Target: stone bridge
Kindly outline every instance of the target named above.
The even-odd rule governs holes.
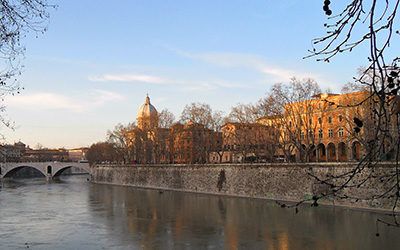
[[[45,177],[49,180],[55,177],[59,176],[66,170],[72,167],[76,167],[81,169],[85,171],[90,174],[90,170],[89,163],[67,162],[12,162],[8,163],[0,163],[0,178],[12,177],[14,173],[23,168],[26,167],[34,168],[35,169],[42,173],[44,177]]]

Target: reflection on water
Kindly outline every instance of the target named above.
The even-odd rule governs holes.
[[[0,194],[0,249],[20,249],[30,247],[30,249],[248,249],[398,249],[400,245],[400,230],[381,226],[381,237],[375,237],[375,220],[379,215],[371,213],[323,207],[313,208],[303,207],[297,215],[291,210],[282,209],[273,203],[262,200],[213,196],[165,191],[147,190],[107,185],[99,185],[86,182],[86,177],[75,176],[63,179],[59,182],[48,184],[42,179],[19,180],[4,182]]]

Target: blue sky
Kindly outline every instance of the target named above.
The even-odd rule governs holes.
[[[120,0],[108,1],[71,0],[59,2],[58,10],[52,11],[47,33],[36,38],[32,33],[24,41],[27,50],[24,61],[25,68],[20,80],[25,89],[20,96],[6,98],[7,116],[16,123],[15,132],[2,127],[1,131],[10,143],[20,140],[32,146],[38,143],[48,147],[70,147],[88,146],[93,143],[105,139],[107,130],[113,128],[118,123],[127,123],[135,120],[137,109],[144,101],[147,92],[158,111],[167,108],[178,117],[186,104],[193,102],[206,102],[214,109],[229,112],[230,107],[238,103],[254,102],[264,95],[274,83],[287,81],[292,77],[311,77],[318,81],[322,88],[337,91],[354,76],[358,67],[365,64],[365,49],[359,48],[346,56],[338,57],[330,64],[301,59],[311,47],[311,39],[324,34],[323,24],[327,21],[322,10],[322,1],[286,0],[279,1],[267,0],[192,1],[178,0]]]

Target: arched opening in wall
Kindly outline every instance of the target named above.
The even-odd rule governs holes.
[[[348,160],[347,147],[345,143],[344,142],[340,142],[338,145],[338,157],[339,161],[343,162]]]
[[[50,175],[52,174],[52,167],[51,166],[47,166],[47,174]]]
[[[309,161],[312,162],[316,162],[317,156],[317,151],[315,145],[310,145],[309,156]]]
[[[14,168],[7,172],[4,172],[4,178],[32,178],[45,177],[44,172],[43,174],[40,170],[30,166],[19,166],[15,168]]]
[[[329,143],[327,146],[327,161],[330,162],[336,161],[336,148],[334,143]]]
[[[354,141],[352,144],[352,159],[358,161],[361,159],[361,143],[357,141]]]
[[[306,158],[306,145],[302,144],[301,147],[299,154],[300,152],[300,160],[301,162],[305,162]]]
[[[320,162],[325,162],[327,160],[326,157],[326,149],[324,144],[323,143],[319,143],[321,144],[318,144],[317,148],[318,160]]]

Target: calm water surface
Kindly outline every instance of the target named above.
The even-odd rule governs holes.
[[[293,210],[282,209],[272,202],[257,200],[212,196],[174,192],[163,192],[107,185],[100,185],[88,183],[85,176],[64,177],[60,182],[48,184],[42,179],[32,179],[4,181],[0,193],[0,249],[67,249],[400,249],[400,230],[380,225],[380,237],[375,236],[376,230],[375,219],[384,215],[343,209],[336,209],[324,207],[312,208],[304,207],[296,215]]]

